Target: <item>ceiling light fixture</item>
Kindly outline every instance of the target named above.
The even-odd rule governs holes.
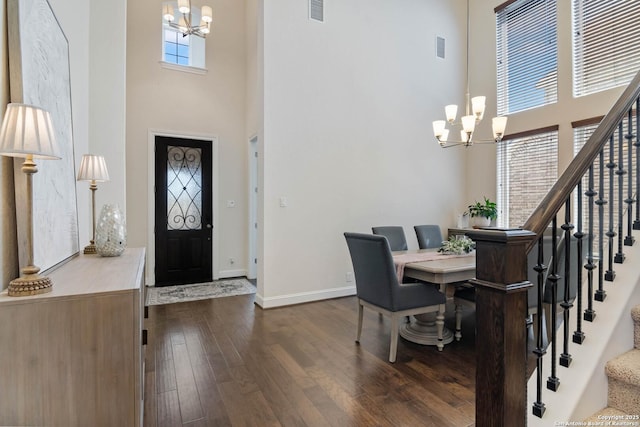
[[[456,118],[458,111],[458,106],[454,104],[446,105],[445,110],[446,120],[439,120],[433,121],[433,129],[434,135],[441,147],[446,148],[453,146],[460,145],[468,147],[476,143],[496,143],[501,141],[504,135],[507,122],[507,116],[500,116],[492,118],[493,140],[482,140],[474,138],[474,132],[476,127],[483,118],[485,111],[485,96],[470,97],[469,82],[469,50],[470,28],[469,0],[467,0],[467,29],[466,74],[466,106],[465,115],[461,117],[460,122],[456,122]],[[454,129],[459,129],[459,139],[451,139],[450,136],[457,138],[457,136],[450,135]]]
[[[196,26],[193,25],[193,11],[190,0],[178,0],[177,2],[178,10],[182,15],[176,24],[173,4],[169,3],[165,3],[163,6],[163,17],[169,26],[177,30],[183,34],[183,36],[194,35],[204,38],[210,33],[210,28],[212,20],[212,8],[209,6],[202,6],[200,24]]]

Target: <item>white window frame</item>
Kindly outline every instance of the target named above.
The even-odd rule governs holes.
[[[558,63],[557,12],[557,0],[517,0],[513,2],[509,1],[495,8],[496,19],[497,97],[497,115],[505,115],[540,107],[546,105],[556,103],[558,99],[557,75]]]
[[[207,74],[206,61],[206,39],[193,35],[189,35],[189,65],[183,65],[171,62],[165,61],[165,30],[173,31],[180,34],[178,30],[169,26],[163,19],[162,24],[162,30],[161,39],[162,43],[160,64],[164,68],[198,74]],[[192,6],[192,19],[196,22],[200,22],[200,9]],[[173,2],[175,14],[180,14],[177,11],[177,3]]]

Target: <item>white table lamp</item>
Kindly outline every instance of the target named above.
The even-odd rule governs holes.
[[[92,238],[89,245],[84,248],[84,254],[96,254],[95,237],[96,222],[95,209],[95,192],[97,189],[97,182],[102,182],[109,181],[109,176],[105,160],[103,156],[85,154],[82,159],[77,178],[78,181],[89,181],[92,198]]]
[[[33,246],[33,201],[32,180],[33,174],[37,173],[37,167],[33,158],[44,159],[61,159],[57,154],[57,146],[51,119],[49,112],[37,107],[25,104],[11,103],[7,106],[0,130],[0,155],[25,158],[21,170],[26,174],[27,226],[26,242],[27,246],[27,266],[21,268],[21,276],[11,281],[8,288],[8,296],[27,296],[50,292],[52,288],[52,281],[47,277],[39,274],[40,268],[34,265]]]

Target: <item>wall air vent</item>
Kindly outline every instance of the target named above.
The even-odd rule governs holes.
[[[445,57],[445,41],[444,37],[436,36],[436,56],[439,58],[444,59]]]
[[[320,22],[324,22],[324,0],[309,0],[309,18]]]

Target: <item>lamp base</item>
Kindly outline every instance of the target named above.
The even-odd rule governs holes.
[[[10,283],[8,289],[8,296],[31,296],[51,292],[53,284],[49,278],[45,276],[41,276],[37,274],[33,274],[14,279]]]
[[[92,242],[84,248],[83,253],[86,254],[96,254],[97,252],[97,250],[95,244]]]

